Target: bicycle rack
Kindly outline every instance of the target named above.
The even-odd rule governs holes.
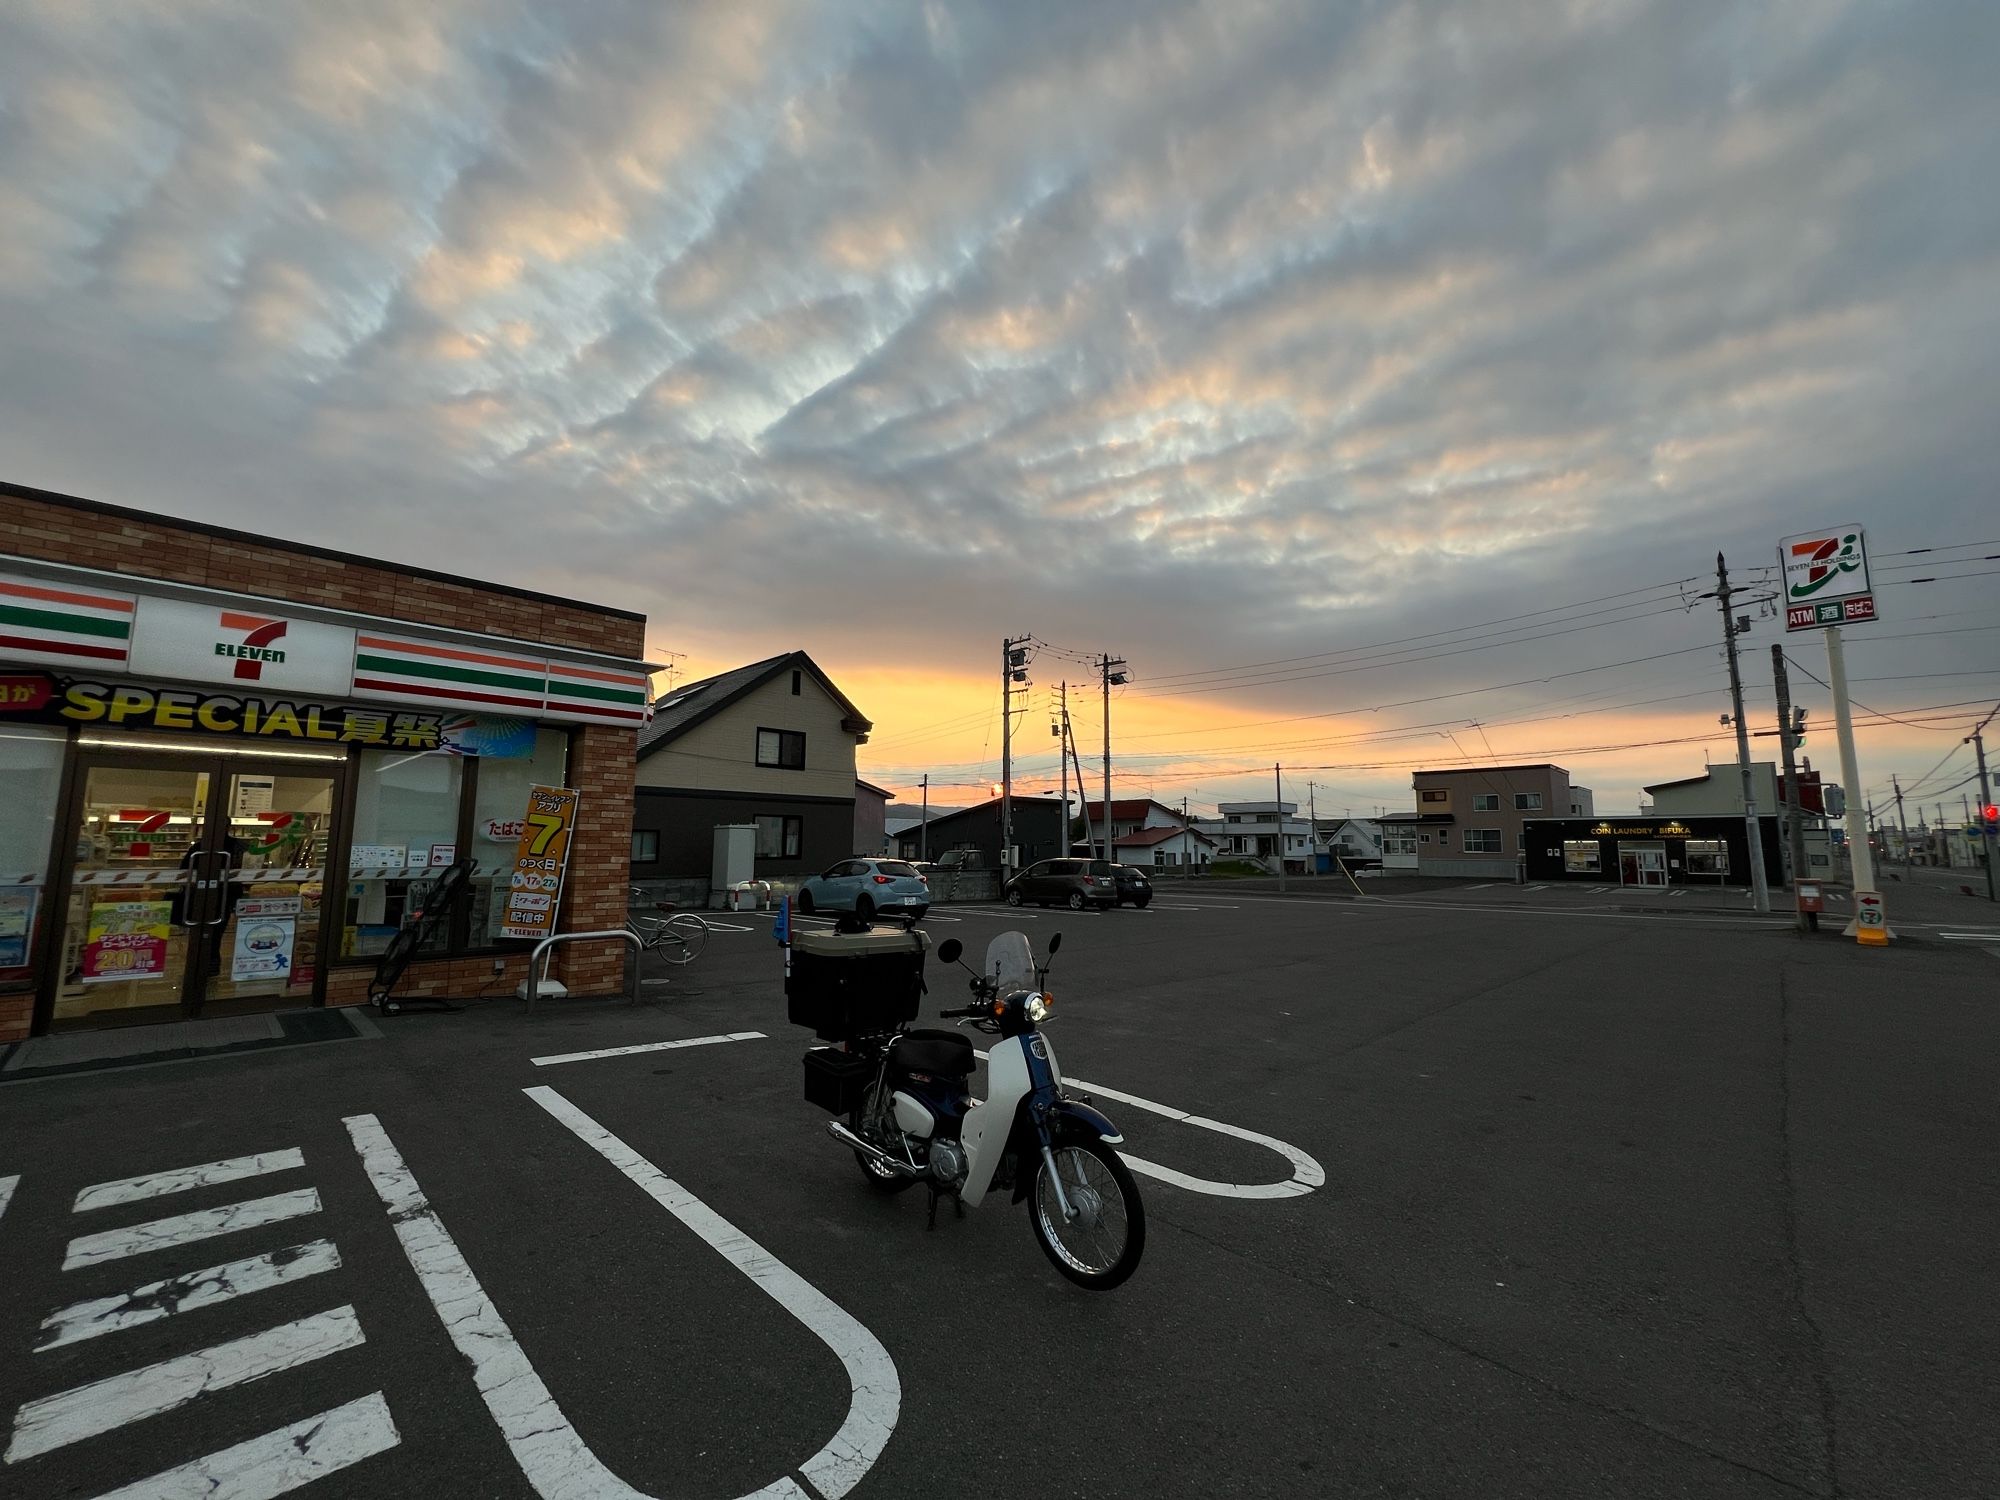
[[[538,941],[531,954],[527,994],[528,1008],[532,1010],[540,996],[541,985],[545,979],[545,953],[551,947],[564,942],[618,938],[632,943],[641,955],[641,962],[634,965],[634,977],[627,996],[628,1003],[637,1004],[640,972],[643,967],[643,943],[639,936],[627,928],[554,934]]]

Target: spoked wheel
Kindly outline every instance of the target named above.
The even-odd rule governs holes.
[[[1006,894],[1007,905],[1018,907],[1024,904],[1024,894],[1018,889],[1009,889]]]
[[[1072,891],[1068,898],[1068,907],[1074,911],[1083,911],[1086,906],[1086,899],[1081,891]]]
[[[915,1184],[916,1178],[896,1172],[879,1164],[857,1150],[854,1157],[869,1185],[881,1193],[892,1195],[901,1192]],[[867,1122],[878,1117],[878,1111],[887,1113],[887,1100],[880,1084],[869,1087],[860,1107],[851,1112],[848,1123],[851,1130],[867,1139]]]
[[[1115,1151],[1096,1139],[1063,1141],[1052,1153],[1074,1216],[1066,1221],[1045,1161],[1038,1165],[1030,1205],[1035,1236],[1050,1260],[1067,1279],[1090,1290],[1109,1290],[1123,1283],[1137,1267],[1145,1248],[1144,1210],[1131,1174]]]
[[[693,961],[704,949],[710,930],[705,920],[690,913],[679,913],[667,919],[657,950],[666,962],[683,966]]]

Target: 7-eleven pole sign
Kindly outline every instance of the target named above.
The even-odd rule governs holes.
[[[1873,620],[1876,616],[1861,527],[1845,526],[1783,539],[1778,546],[1788,632]]]

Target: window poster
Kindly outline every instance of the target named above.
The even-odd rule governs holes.
[[[163,900],[103,902],[92,905],[82,959],[82,980],[84,984],[157,978],[165,975],[172,918],[172,902]]]

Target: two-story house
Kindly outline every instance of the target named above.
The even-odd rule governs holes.
[[[1591,789],[1573,785],[1565,768],[1548,763],[1415,772],[1412,778],[1418,813],[1418,874],[1493,879],[1515,879],[1523,852],[1523,822],[1532,819],[1592,816],[1594,810]]]
[[[760,878],[798,878],[855,852],[857,787],[856,752],[873,726],[804,651],[795,651],[675,688],[655,703],[653,720],[639,735],[631,857],[634,880],[688,882],[708,879],[717,825],[755,825],[755,873]]]
[[[1194,820],[1191,825],[1216,842],[1220,859],[1232,856],[1257,860],[1276,874],[1281,850],[1286,870],[1304,873],[1312,860],[1312,827],[1309,819],[1297,817],[1297,803],[1289,801],[1264,800],[1220,803],[1217,818]]]

